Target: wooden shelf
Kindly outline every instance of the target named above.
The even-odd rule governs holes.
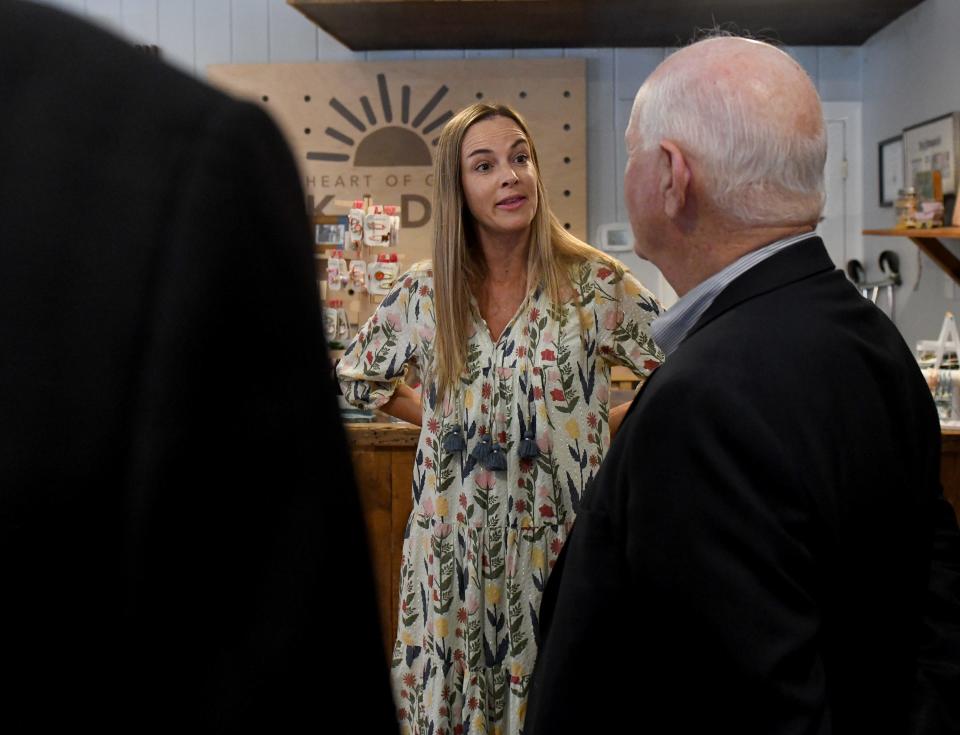
[[[936,228],[915,228],[867,229],[863,230],[863,234],[867,235],[888,236],[897,236],[913,238],[915,237],[924,238],[960,238],[960,227],[938,227]]]
[[[683,45],[694,37],[698,28],[713,28],[718,20],[735,27],[757,31],[786,45],[858,46],[903,13],[919,4],[922,0],[844,0],[804,0],[805,10],[798,12],[796,0],[633,0],[286,0],[289,4],[352,50],[614,47],[658,47]]]
[[[924,229],[917,228],[907,229],[871,229],[863,230],[863,235],[905,237],[911,240],[957,283],[960,284],[960,259],[947,249],[940,239],[960,239],[960,227],[941,227]]]

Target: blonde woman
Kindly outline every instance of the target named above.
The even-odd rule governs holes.
[[[529,681],[538,649],[538,612],[542,590],[589,485],[627,406],[609,409],[609,367],[618,363],[646,376],[662,357],[649,336],[649,323],[661,310],[654,297],[616,262],[567,233],[550,213],[531,136],[520,114],[505,106],[478,104],[465,109],[447,123],[439,139],[436,159],[433,260],[412,266],[349,347],[337,370],[343,393],[355,405],[375,408],[422,426],[413,477],[413,506],[403,552],[398,633],[392,662],[394,691],[402,730],[412,733],[520,733],[523,725]],[[423,379],[419,395],[401,380],[406,367],[416,364]]]

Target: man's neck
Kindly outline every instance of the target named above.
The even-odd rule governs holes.
[[[696,237],[689,237],[675,249],[669,263],[664,263],[660,268],[664,276],[680,297],[745,255],[779,240],[814,231],[814,226],[809,224],[777,227],[720,227]]]

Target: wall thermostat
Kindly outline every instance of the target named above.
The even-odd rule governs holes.
[[[634,242],[634,238],[632,230],[629,223],[611,223],[600,225],[597,232],[597,241],[596,246],[601,250],[607,252],[624,252],[633,250]]]

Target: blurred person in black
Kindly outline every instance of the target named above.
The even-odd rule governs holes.
[[[0,668],[3,729],[7,732],[87,725],[99,731],[342,731],[395,732],[392,705],[358,498],[334,395],[321,327],[308,225],[294,160],[273,123],[255,106],[230,99],[82,21],[36,4],[0,1],[0,399]]]

